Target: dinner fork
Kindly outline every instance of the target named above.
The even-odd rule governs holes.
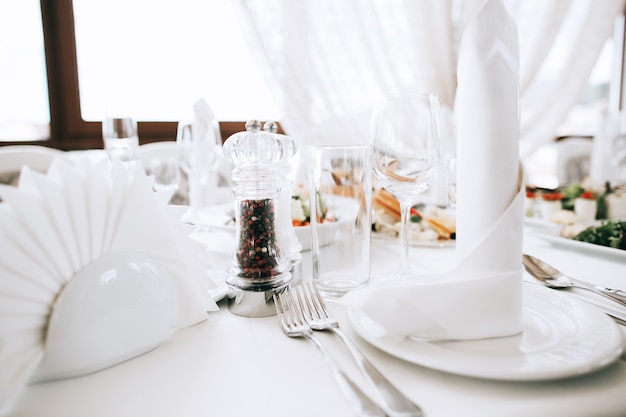
[[[314,283],[303,283],[293,288],[299,302],[302,306],[305,319],[310,327],[314,330],[330,330],[336,333],[351,353],[363,374],[373,387],[378,390],[383,407],[390,417],[423,417],[423,411],[389,382],[361,352],[357,347],[345,334],[340,328],[337,320],[327,310],[325,303]]]
[[[312,330],[304,319],[302,311],[300,307],[292,296],[288,288],[275,292],[273,295],[277,313],[283,332],[290,337],[304,337],[311,341],[322,353],[332,372],[335,379],[344,395],[350,402],[357,416],[380,417],[389,417],[382,408],[371,399],[341,370],[327,351],[323,346],[312,334]]]

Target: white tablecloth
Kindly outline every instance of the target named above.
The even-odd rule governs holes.
[[[219,312],[210,313],[208,321],[177,332],[163,345],[141,356],[92,375],[29,386],[22,394],[11,416],[105,417],[144,416],[156,417],[217,416],[351,416],[351,410],[339,391],[322,356],[312,344],[302,339],[290,339],[284,336],[275,317],[261,318],[245,318],[230,314],[226,301],[221,301]],[[591,374],[562,380],[535,382],[508,382],[484,380],[445,373],[405,362],[372,347],[352,332],[344,310],[339,304],[333,304],[333,309],[342,326],[386,376],[423,408],[427,417],[578,416],[626,416],[626,356],[607,368]],[[565,249],[528,235],[525,239],[525,251],[541,258],[580,278],[608,286],[626,288],[626,258]],[[417,268],[430,269],[452,260],[454,249],[414,247],[412,251],[412,259]],[[399,255],[399,245],[374,242],[373,248],[372,272],[374,276],[396,266]],[[364,390],[369,390],[344,349],[331,334],[320,334],[321,341],[328,346]],[[228,235],[214,234],[202,236],[218,250],[226,252]],[[304,252],[306,274],[310,261],[310,252]]]

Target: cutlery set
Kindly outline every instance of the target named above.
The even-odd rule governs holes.
[[[339,386],[346,397],[350,400],[357,416],[388,416],[419,417],[423,416],[422,410],[405,396],[382,375],[365,357],[356,346],[341,330],[337,321],[330,315],[320,294],[313,283],[305,283],[294,287],[285,289],[274,294],[274,299],[281,326],[285,334],[290,337],[304,337],[310,340],[320,349],[331,369]],[[378,400],[381,406],[367,396],[338,366],[326,350],[313,335],[313,331],[324,331],[329,330],[335,333],[345,345],[354,358],[360,370],[370,384],[378,393]]]
[[[360,416],[392,417],[396,416],[411,417],[423,417],[422,410],[390,383],[360,351],[341,329],[338,322],[329,312],[322,297],[314,284],[309,282],[274,292],[274,302],[282,329],[288,337],[306,337],[321,351],[343,393],[349,400],[356,414]],[[621,290],[597,286],[567,276],[543,261],[529,255],[523,254],[523,265],[530,275],[547,287],[557,289],[580,288],[600,295],[618,304],[622,307],[626,307],[626,292]],[[316,331],[330,331],[336,334],[351,354],[362,374],[378,395],[376,400],[372,399],[344,372],[340,368],[326,349],[312,334]],[[626,325],[625,321],[605,309],[606,313],[615,319],[618,323]]]

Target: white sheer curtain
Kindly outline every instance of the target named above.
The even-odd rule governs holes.
[[[442,105],[449,109],[454,108],[457,48],[464,27],[485,0],[237,0],[246,34],[282,114],[281,123],[288,134],[308,144],[345,144],[368,142],[369,120],[373,101],[381,92],[405,89],[416,89],[437,93]],[[520,75],[522,152],[526,153],[553,138],[556,129],[579,98],[605,41],[612,33],[614,20],[624,6],[624,0],[502,0],[518,23],[520,35]]]

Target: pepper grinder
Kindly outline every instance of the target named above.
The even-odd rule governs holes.
[[[288,251],[283,249],[278,228],[280,177],[279,165],[293,153],[289,142],[269,132],[261,131],[261,123],[256,120],[251,120],[246,123],[246,131],[237,133],[229,137],[224,144],[223,151],[224,157],[235,166],[232,172],[235,219],[236,223],[236,244],[226,269],[226,284],[230,287],[229,310],[235,314],[248,317],[264,317],[276,314],[272,294],[287,286],[291,279],[290,269],[291,265]]]

